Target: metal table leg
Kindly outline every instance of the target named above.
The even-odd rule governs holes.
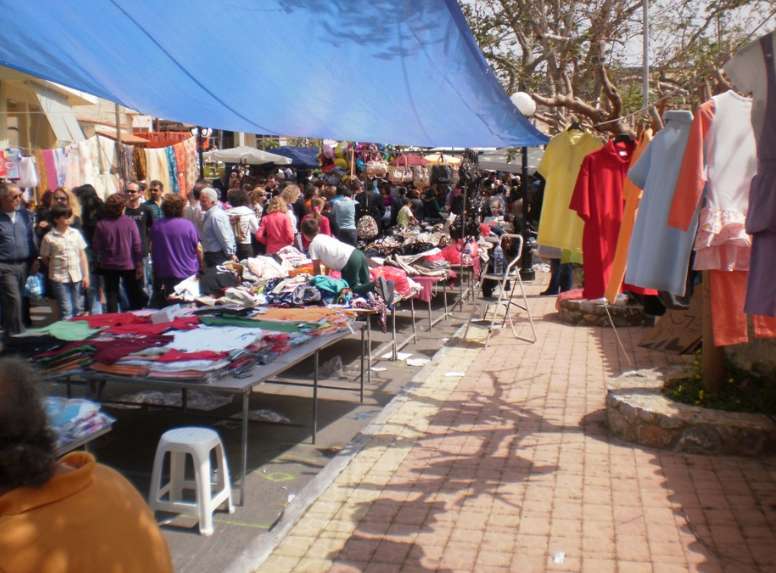
[[[417,343],[416,323],[416,319],[414,301],[414,296],[410,300],[411,311],[412,327],[412,335],[413,343]]]
[[[319,366],[319,353],[317,350],[314,354],[314,367],[313,390],[313,418],[312,439],[312,443],[315,445],[317,437],[318,417],[318,388]]]
[[[392,336],[392,360],[394,361],[398,360],[398,347],[396,335],[396,304],[394,303],[391,308]]]
[[[248,439],[249,405],[250,407],[250,390],[243,393],[242,406],[242,425],[241,448],[241,465],[240,488],[240,505],[244,506],[245,483],[247,475],[247,461]]]
[[[445,280],[442,284],[443,291],[444,311],[444,320],[447,320],[449,317],[448,305],[447,290],[447,280]]]
[[[361,327],[361,336],[360,359],[360,403],[364,404],[363,403],[364,399],[364,384],[365,374],[364,370],[365,360],[365,327]]]
[[[428,316],[428,329],[429,333],[432,329],[433,323],[432,314],[432,310],[431,297],[430,295],[427,302]]]
[[[371,314],[366,314],[367,328],[367,381],[371,386],[371,372],[372,358],[371,319]]]

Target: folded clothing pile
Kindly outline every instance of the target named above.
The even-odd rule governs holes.
[[[113,424],[115,419],[101,411],[98,404],[88,400],[80,399],[69,399],[61,397],[48,397],[43,400],[50,426],[57,436],[57,448],[61,448],[67,444],[84,438]]]

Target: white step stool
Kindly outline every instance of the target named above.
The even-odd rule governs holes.
[[[165,432],[161,437],[156,451],[152,474],[151,491],[149,497],[149,504],[152,510],[170,512],[198,517],[200,534],[208,536],[213,534],[213,512],[226,502],[230,513],[234,513],[228,468],[223,445],[217,433],[210,429],[198,427],[182,427]],[[162,470],[166,453],[170,453],[170,479],[166,484],[162,484]],[[187,480],[185,474],[187,454],[192,456],[194,466],[195,480]],[[214,483],[211,469],[210,454],[216,449],[217,469]],[[183,489],[195,490],[196,502],[183,501]],[[217,486],[214,494],[213,485]]]

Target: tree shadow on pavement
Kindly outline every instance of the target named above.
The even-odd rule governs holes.
[[[368,564],[385,564],[387,570],[433,571],[446,572],[464,569],[476,570],[477,546],[498,556],[503,556],[505,539],[515,537],[526,481],[542,479],[558,469],[555,464],[540,464],[520,455],[520,441],[531,433],[519,432],[523,427],[540,431],[562,431],[562,427],[550,426],[536,415],[507,401],[504,389],[494,373],[488,373],[493,383],[493,394],[467,390],[467,400],[438,400],[425,396],[413,395],[411,400],[437,407],[422,435],[418,440],[397,440],[394,432],[376,435],[365,448],[382,447],[389,442],[392,450],[406,448],[408,452],[396,471],[384,484],[382,480],[370,482],[369,474],[359,483],[359,489],[380,492],[375,499],[359,503],[356,530],[340,551],[333,552],[327,557],[347,571],[364,571]],[[403,421],[402,427],[414,428],[412,421]]]
[[[687,564],[696,570],[709,572],[726,571],[771,571],[776,569],[776,457],[754,458],[693,454],[650,448],[631,443],[609,435],[605,408],[585,415],[585,423],[599,425],[604,431],[602,439],[610,445],[610,452],[620,460],[634,460],[632,465],[620,465],[618,477],[618,487],[632,487],[630,505],[620,509],[620,516],[629,518],[627,522],[618,520],[615,507],[615,531],[622,527],[642,529],[651,543],[662,551],[661,559],[687,559]],[[641,348],[638,343],[645,329],[637,328],[620,328],[619,332],[632,362],[625,361],[611,329],[595,329],[596,343],[602,354],[608,377],[633,368],[660,368],[683,363],[687,358],[678,355]]]

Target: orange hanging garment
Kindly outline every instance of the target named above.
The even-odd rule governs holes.
[[[605,296],[610,304],[613,304],[622,286],[626,270],[630,242],[643,192],[626,177],[623,189],[623,194],[625,201],[623,216],[618,236],[616,249],[610,277],[606,287]],[[633,153],[629,168],[635,164],[652,139],[652,129],[647,129],[642,134]],[[657,294],[654,290],[648,294]],[[635,287],[630,288],[635,291]]]

